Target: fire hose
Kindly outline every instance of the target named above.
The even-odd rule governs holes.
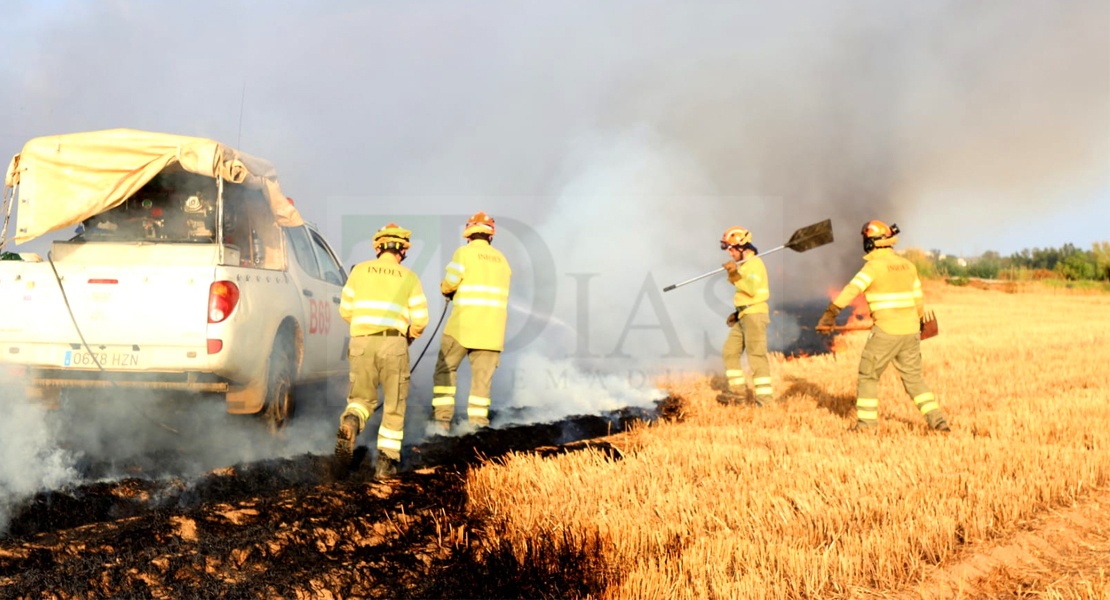
[[[439,329],[443,322],[451,302],[450,298],[446,298],[443,310],[435,327],[424,348],[410,370],[410,374],[414,373],[417,367],[433,341]]]

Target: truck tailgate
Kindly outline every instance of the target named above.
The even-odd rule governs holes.
[[[205,355],[208,293],[215,273],[212,265],[78,264],[58,262],[56,267],[75,319],[85,339],[95,352],[102,352],[106,368],[147,368],[141,350],[192,347]],[[13,362],[83,368],[96,368],[80,344],[81,340],[72,322],[57,281],[49,263],[5,262],[0,268],[0,306],[4,307],[0,327],[0,343],[5,362]],[[23,357],[11,356],[23,352]]]

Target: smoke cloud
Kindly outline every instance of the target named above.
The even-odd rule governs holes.
[[[73,481],[78,475],[73,467],[74,457],[68,452],[58,446],[54,433],[48,426],[45,416],[45,410],[18,397],[14,390],[0,388],[0,405],[6,418],[0,420],[0,438],[3,444],[3,453],[0,462],[0,537],[4,537],[16,502],[21,499],[42,489],[54,489]]]
[[[1110,5],[1102,2],[803,2],[780,6],[757,3],[329,3],[325,6],[170,3],[58,3],[14,6],[7,41],[21,52],[0,66],[6,83],[0,144],[13,155],[28,137],[123,126],[210,137],[273,161],[287,191],[307,219],[320,223],[347,265],[370,257],[366,244],[348,244],[342,224],[360,216],[460,215],[485,210],[500,220],[496,243],[515,267],[510,334],[531,341],[504,354],[493,392],[503,420],[541,419],[612,406],[643,405],[658,397],[650,373],[717,368],[732,293],[719,277],[663,294],[661,288],[717,267],[726,257],[716,242],[729,225],[748,227],[761,250],[780,245],[798,227],[832,217],[837,242],[801,255],[786,251],[768,257],[773,305],[812,300],[843,284],[860,263],[859,225],[873,217],[900,224],[904,244],[957,251],[991,231],[1000,244],[1049,245],[1056,239],[1012,241],[1005,233],[1048,211],[1085,205],[1110,194]],[[413,377],[408,439],[420,439],[436,345]],[[432,297],[445,260],[460,238],[421,239],[436,256],[420,273]],[[338,414],[323,414],[299,448],[327,450]],[[785,314],[774,317],[772,338],[777,349],[789,347],[802,324]],[[40,414],[25,411],[6,422],[16,432],[36,431]],[[5,434],[0,483],[21,469]],[[1067,241],[1082,243],[1106,234],[1080,226]],[[291,451],[260,445],[239,457]],[[57,483],[22,479],[20,490]]]
[[[152,479],[191,478],[222,467],[269,458],[284,458],[325,451],[333,445],[337,418],[334,407],[327,404],[320,389],[306,389],[298,398],[298,417],[278,435],[272,435],[256,415],[227,415],[224,403],[213,397],[115,391],[64,391],[57,409],[45,408],[41,403],[24,398],[20,390],[9,387],[0,390],[0,408],[5,416],[0,425],[0,538],[26,498],[42,490],[60,489],[72,484],[136,477]]]

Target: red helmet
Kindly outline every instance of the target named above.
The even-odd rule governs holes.
[[[481,211],[471,216],[467,223],[463,233],[463,238],[468,238],[472,235],[478,233],[484,233],[491,236],[495,234],[495,223],[494,219]]]
[[[737,247],[747,245],[751,240],[751,233],[747,230],[741,227],[730,227],[724,234],[721,241],[721,249],[725,250],[731,247]]]

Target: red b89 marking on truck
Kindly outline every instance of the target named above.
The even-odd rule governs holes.
[[[326,300],[310,300],[309,333],[327,335],[330,331],[332,311]]]

